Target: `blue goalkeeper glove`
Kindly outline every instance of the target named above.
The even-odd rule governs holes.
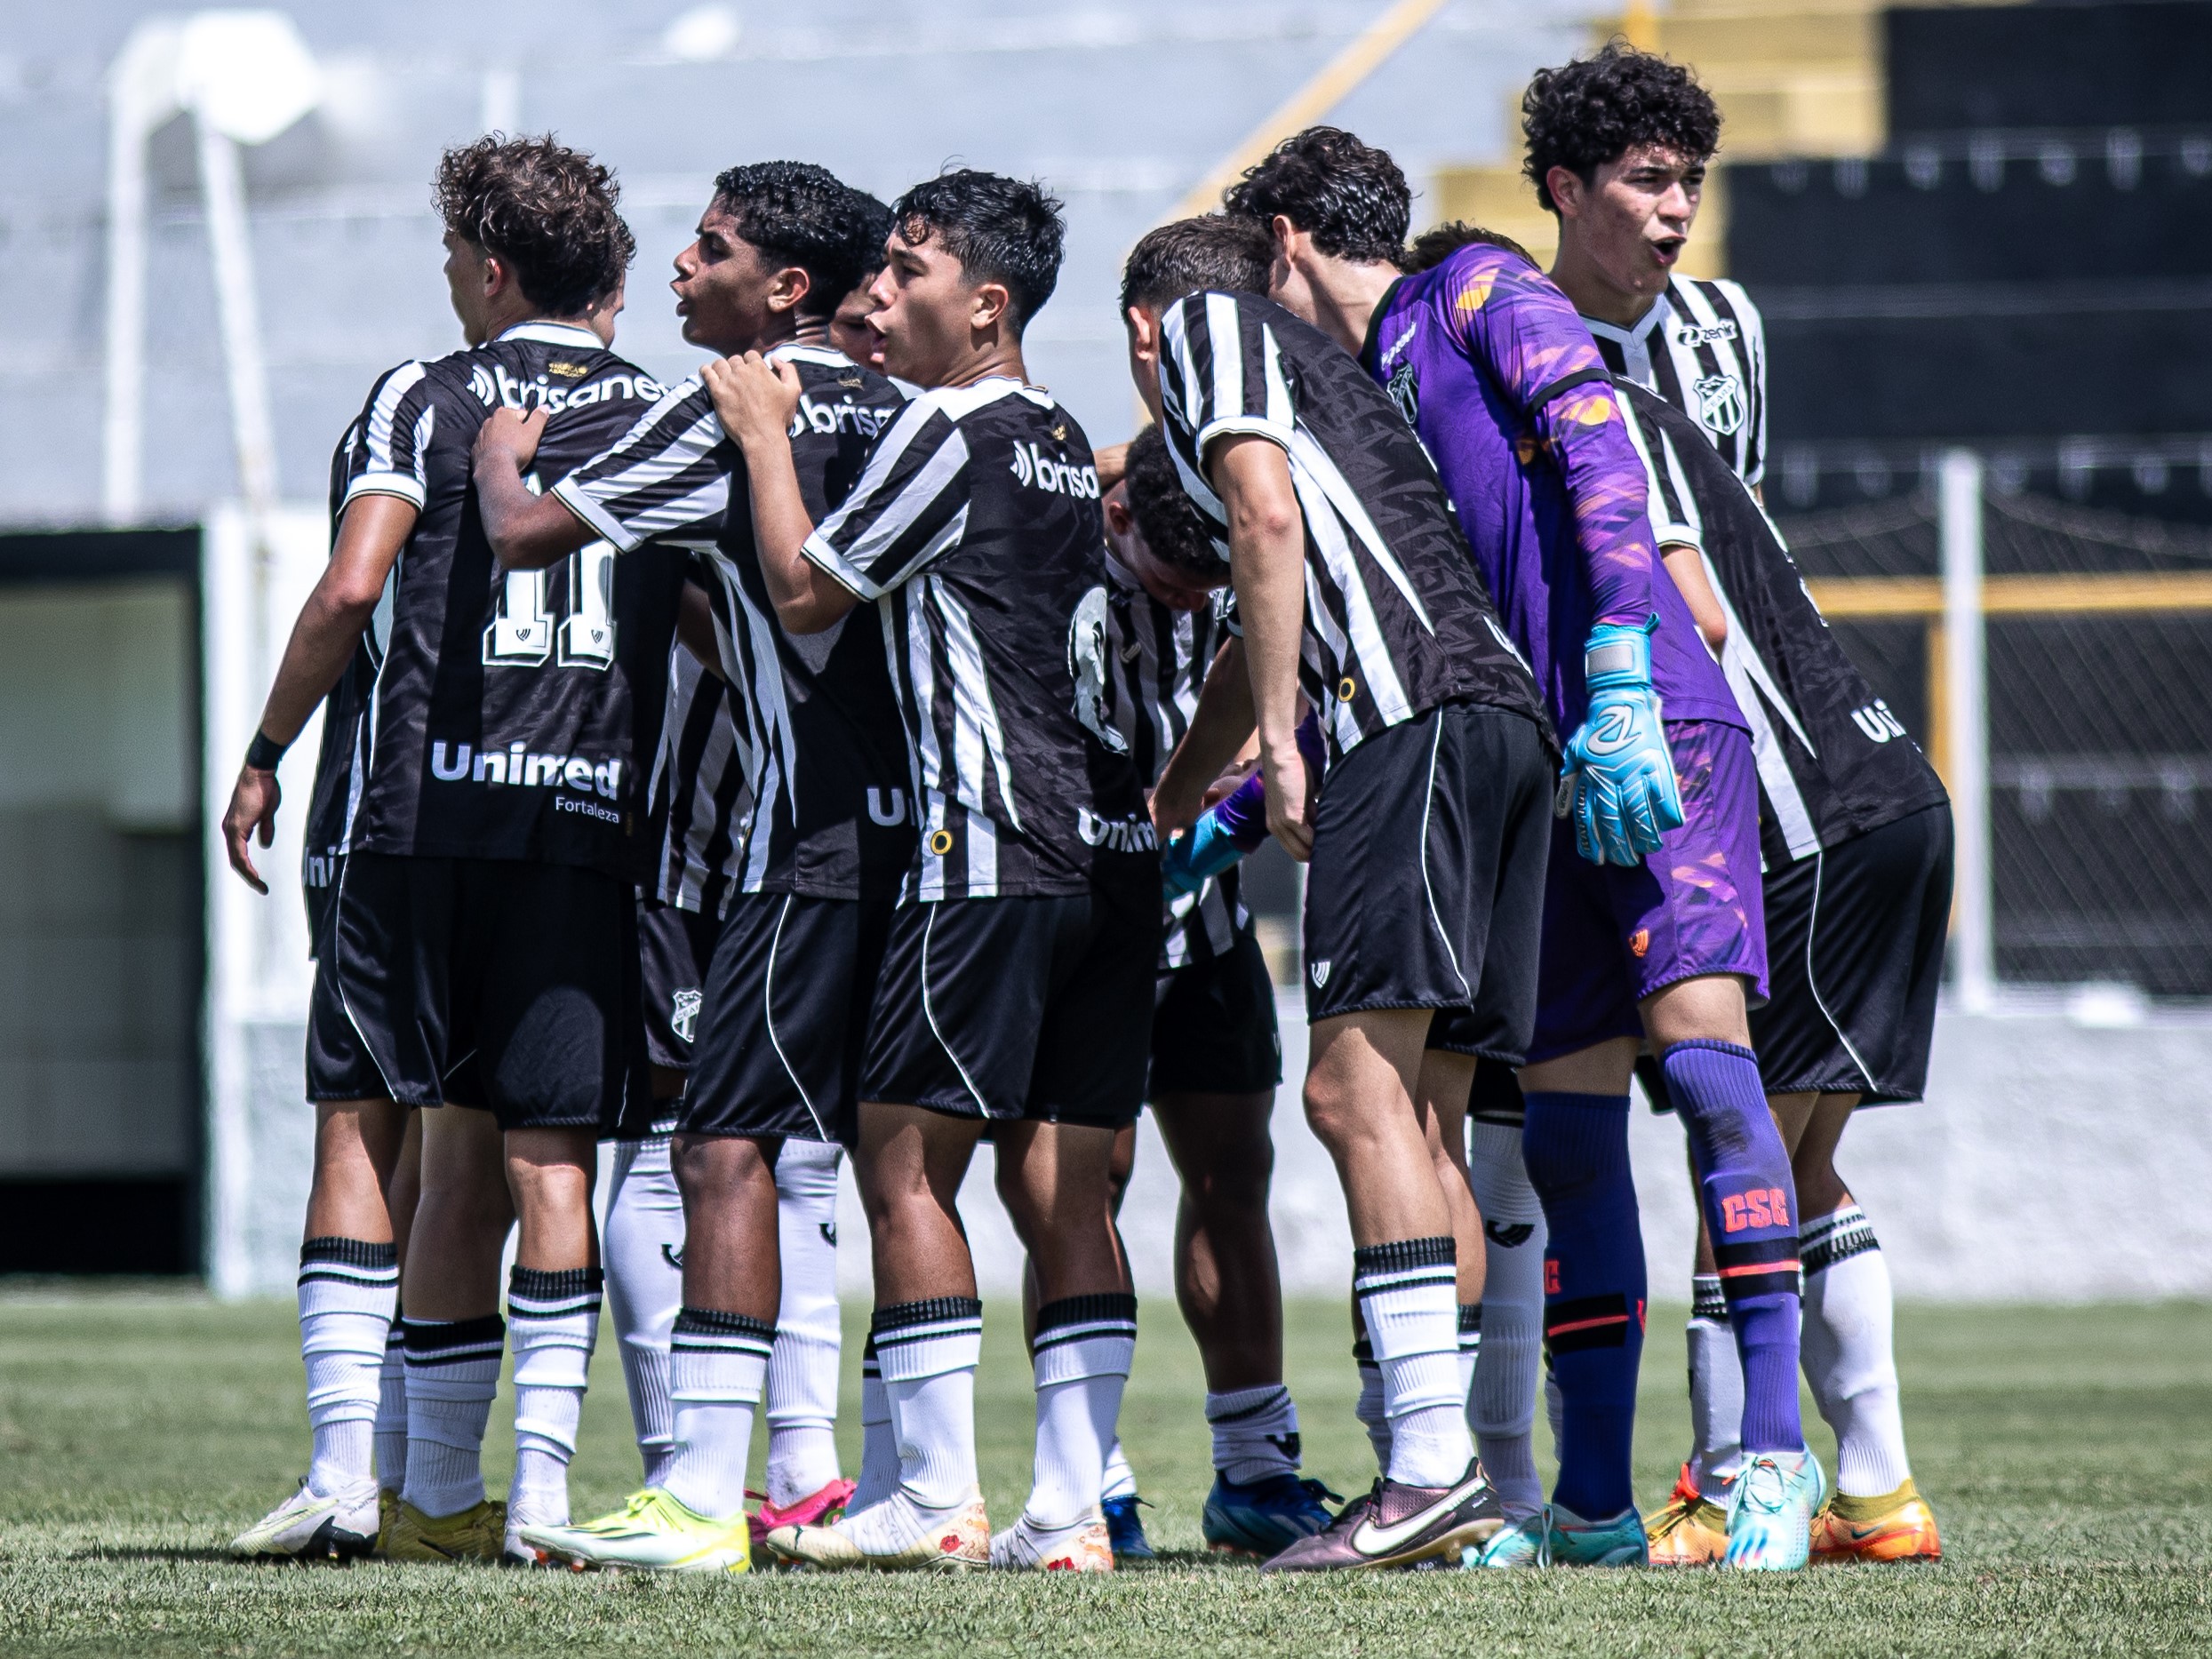
[[[1678,781],[1663,728],[1659,699],[1652,688],[1648,630],[1618,625],[1599,625],[1587,637],[1585,663],[1589,700],[1585,722],[1568,744],[1562,777],[1571,784],[1571,804],[1577,852],[1593,864],[1631,866],[1661,849],[1663,834],[1684,823]]]
[[[1248,849],[1237,843],[1213,811],[1202,815],[1190,832],[1172,841],[1162,854],[1161,869],[1164,900],[1171,901],[1199,890],[1210,878],[1223,873],[1246,856]]]

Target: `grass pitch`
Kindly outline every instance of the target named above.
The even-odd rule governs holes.
[[[223,1558],[224,1541],[283,1495],[304,1467],[307,1440],[292,1313],[281,1304],[229,1308],[157,1294],[52,1295],[0,1294],[0,1650],[9,1653],[509,1654],[1018,1655],[1029,1659],[1077,1653],[1214,1655],[1688,1653],[1782,1655],[2203,1652],[2212,1647],[2212,1307],[1904,1312],[1898,1324],[1907,1420],[1918,1478],[1943,1522],[1948,1558],[1937,1567],[1827,1568],[1764,1582],[1678,1573],[1432,1574],[1280,1582],[1211,1560],[1199,1551],[1198,1515],[1209,1474],[1197,1360],[1166,1297],[1151,1300],[1122,1424],[1162,1565],[1105,1579],[756,1576],[711,1582],[370,1564],[347,1569],[238,1567]],[[1289,1347],[1310,1470],[1344,1492],[1366,1485],[1372,1464],[1351,1411],[1354,1382],[1341,1305],[1294,1306]],[[1026,1493],[1032,1405],[1014,1309],[993,1307],[978,1396],[984,1482],[994,1515],[1010,1521]],[[1640,1498],[1661,1503],[1686,1440],[1678,1311],[1654,1315],[1638,1444]],[[603,1343],[573,1485],[579,1515],[612,1506],[636,1481],[619,1368]],[[504,1489],[503,1386],[489,1472]],[[858,1335],[849,1334],[847,1374],[856,1392]]]

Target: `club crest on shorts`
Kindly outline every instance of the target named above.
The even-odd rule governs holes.
[[[1698,401],[1698,417],[1702,424],[1714,433],[1724,435],[1734,434],[1743,426],[1746,412],[1741,381],[1735,375],[1722,374],[1702,378],[1696,381],[1693,388]]]
[[[702,991],[696,988],[676,990],[673,995],[670,1014],[670,1026],[674,1033],[687,1045],[693,1042],[697,1019],[703,1000]]]
[[[1309,964],[1309,971],[1314,985],[1318,989],[1325,987],[1330,977],[1332,963],[1330,959],[1319,959]]]

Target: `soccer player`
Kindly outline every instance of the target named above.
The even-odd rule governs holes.
[[[1761,315],[1737,283],[1681,276],[1675,272],[1698,211],[1707,165],[1720,141],[1721,117],[1713,99],[1686,68],[1615,40],[1591,58],[1536,73],[1523,99],[1524,170],[1542,206],[1557,216],[1560,241],[1550,275],[1582,314],[1609,371],[1644,385],[1694,419],[1734,471],[1756,491],[1763,477],[1766,451],[1765,343]]]
[[[1297,1408],[1283,1380],[1281,1292],[1267,1204],[1274,1152],[1268,1129],[1282,1066],[1272,984],[1232,867],[1171,901],[1158,977],[1146,1094],[1183,1188],[1175,1227],[1177,1296],[1205,1366],[1216,1479],[1203,1508],[1201,1532],[1210,1547],[1267,1558],[1329,1523],[1319,1483],[1300,1479]],[[1110,642],[1116,706],[1142,778],[1155,780],[1195,712],[1200,690],[1225,638],[1212,609],[1213,592],[1229,575],[1206,527],[1183,492],[1159,429],[1148,427],[1130,447],[1125,483],[1106,497]],[[1151,287],[1156,263],[1194,264],[1207,288],[1251,293],[1265,284],[1270,249],[1250,227],[1218,217],[1154,230],[1132,251],[1123,285],[1131,294]]]
[[[874,310],[874,283],[884,262],[886,243],[892,227],[890,209],[866,193],[853,193],[862,218],[869,255],[852,287],[839,303],[827,323],[827,343],[858,364],[882,371],[882,339],[867,328],[866,319]]]
[[[674,1161],[685,1214],[682,1302],[669,1337],[674,1447],[667,1469],[619,1512],[585,1525],[532,1529],[527,1540],[553,1556],[592,1565],[739,1571],[750,1564],[745,1477],[754,1417],[771,1371],[797,1421],[771,1440],[770,1522],[788,1509],[812,1521],[839,1511],[848,1495],[832,1440],[837,1344],[834,1247],[836,1143],[849,1134],[860,1033],[897,891],[914,846],[903,748],[880,638],[869,628],[837,626],[801,639],[779,626],[755,539],[744,459],[697,379],[672,390],[630,432],[538,498],[523,489],[517,465],[531,435],[519,420],[487,429],[476,463],[489,530],[505,562],[528,566],[597,534],[629,555],[650,546],[693,547],[707,557],[717,671],[728,682],[751,807],[699,1003],[697,1044],[677,1116]],[[818,166],[770,162],[724,171],[674,283],[689,340],[721,352],[766,351],[795,387],[782,464],[813,513],[842,496],[902,400],[890,383],[819,344],[832,308],[851,288],[871,228],[853,193]]]
[[[1380,1480],[1322,1532],[1290,1544],[1267,1564],[1274,1570],[1385,1567],[1457,1558],[1497,1529],[1501,1511],[1471,1445],[1460,1380],[1456,1237],[1417,1104],[1425,1047],[1440,1010],[1468,1010],[1517,1061],[1533,1010],[1535,939],[1552,793],[1550,730],[1537,690],[1499,626],[1429,464],[1386,397],[1329,338],[1270,299],[1210,290],[1165,269],[1126,295],[1132,376],[1231,569],[1235,637],[1223,656],[1152,803],[1162,833],[1190,827],[1207,787],[1257,727],[1269,828],[1308,867],[1304,945],[1312,1058],[1304,1090],[1308,1120],[1338,1163],[1352,1218],[1354,1294],[1382,1375],[1392,1453]],[[1326,754],[1327,787],[1317,790],[1295,738],[1300,688],[1314,709]]]
[[[1519,1081],[1525,1101],[1524,1157],[1547,1219],[1545,1336],[1565,1404],[1561,1472],[1549,1517],[1519,1520],[1485,1550],[1485,1563],[1507,1567],[1549,1558],[1621,1566],[1645,1559],[1644,1528],[1633,1503],[1629,1458],[1645,1278],[1626,1142],[1629,1078],[1640,1044],[1648,1038],[1681,1104],[1728,1279],[1747,1377],[1744,1433],[1761,1473],[1740,1487],[1730,1516],[1729,1564],[1747,1567],[1801,1567],[1823,1476],[1804,1445],[1797,1411],[1795,1232],[1787,1157],[1765,1107],[1746,1020],[1747,996],[1765,988],[1753,753],[1741,713],[1657,559],[1645,508],[1645,481],[1593,346],[1564,296],[1514,250],[1472,242],[1428,271],[1403,276],[1396,267],[1409,215],[1410,194],[1391,158],[1333,129],[1314,129],[1287,140],[1231,193],[1232,206],[1273,225],[1278,290],[1362,358],[1433,454],[1481,569],[1565,731],[1573,815],[1556,828],[1545,905],[1541,992],[1533,1044]]]
[[[300,1492],[236,1542],[243,1554],[359,1554],[378,1537],[369,1443],[384,1328],[394,1315],[395,1246],[382,1192],[410,1108],[421,1109],[421,1189],[404,1264],[407,1450],[404,1485],[380,1546],[396,1559],[494,1558],[519,1550],[514,1526],[566,1515],[566,1480],[601,1297],[590,1196],[596,1139],[622,1101],[632,1058],[626,1039],[636,881],[647,865],[639,757],[655,744],[680,571],[671,561],[615,573],[590,549],[549,576],[499,577],[470,495],[469,443],[493,408],[546,409],[548,460],[583,459],[627,426],[659,387],[603,344],[633,245],[607,170],[549,140],[484,140],[447,152],[436,177],[451,298],[469,349],[383,375],[339,447],[344,485],[332,560],[295,628],[224,821],[231,863],[252,882],[251,837],[268,842],[279,802],[273,768],[316,703],[327,696],[321,770],[347,770],[340,877],[326,905],[308,1027],[307,1090],[317,1105],[319,1147],[299,1301],[318,1461]],[[522,1224],[508,1300],[515,1360],[517,1462],[508,1504],[485,1497],[480,1449],[507,1331],[498,1313],[497,1267],[509,1225]]]
[[[1857,1105],[1919,1100],[1924,1089],[1952,884],[1952,826],[1946,794],[1929,764],[1830,634],[1771,522],[1697,422],[1644,387],[1623,381],[1623,404],[1651,479],[1654,524],[1670,567],[1711,622],[1705,630],[1753,725],[1760,767],[1766,909],[1775,961],[1771,1001],[1751,1017],[1752,1033],[1801,1197],[1804,1288],[1803,1368],[1817,1405],[1838,1439],[1836,1494],[1812,1522],[1816,1559],[1934,1559],[1942,1552],[1936,1519],[1911,1478],[1899,1412],[1889,1275],[1871,1225],[1833,1167],[1835,1146]],[[1732,1350],[1700,1354],[1693,1338],[1693,1425],[1699,1438],[1672,1503],[1651,1521],[1653,1560],[1689,1565],[1715,1553],[1713,1509],[1701,1478],[1737,1451],[1720,1405],[1742,1391]],[[1713,1294],[1709,1242],[1697,1293]]]
[[[1056,285],[1065,232],[1056,203],[1035,185],[962,169],[924,182],[900,197],[869,324],[883,339],[885,371],[923,390],[884,432],[845,504],[823,518],[795,487],[787,437],[797,388],[787,368],[751,357],[708,370],[719,411],[744,451],[763,563],[782,625],[803,636],[834,626],[864,601],[874,601],[905,723],[921,833],[869,1015],[855,1166],[871,1224],[877,1302],[871,1335],[901,1455],[897,1490],[832,1526],[779,1528],[770,1546],[814,1567],[1111,1568],[1100,1480],[1135,1344],[1135,1302],[1109,1214],[1114,1134],[1139,1108],[1161,921],[1155,841],[1126,743],[1106,719],[1106,579],[1097,475],[1081,427],[1025,374],[1021,334]],[[1000,1191],[1038,1274],[1036,1478],[1020,1519],[991,1538],[977,1481],[972,1408],[981,1310],[954,1195],[985,1129],[994,1138]]]

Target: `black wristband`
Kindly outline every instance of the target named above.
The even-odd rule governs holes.
[[[244,765],[250,769],[275,772],[290,746],[276,742],[257,729],[246,753]]]

